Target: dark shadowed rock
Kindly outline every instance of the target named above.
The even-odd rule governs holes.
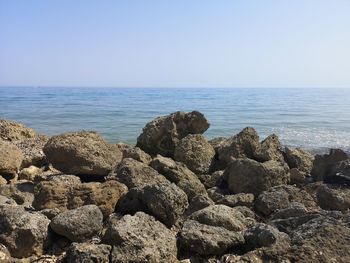
[[[146,125],[143,129],[143,131],[137,139],[137,146],[144,150],[146,152],[153,155],[160,154],[167,157],[173,157],[175,147],[180,140],[189,134],[202,134],[209,128],[209,124],[203,115],[203,114],[197,111],[193,111],[188,113],[182,112],[176,112],[166,116],[159,117],[148,123]]]
[[[205,138],[202,134],[190,134],[185,137],[179,141],[175,148],[174,157],[175,160],[184,163],[189,169],[198,174],[204,173],[208,173],[212,166],[215,154],[215,150]]]
[[[122,161],[112,172],[107,178],[113,178],[126,185],[130,188],[137,187],[142,187],[150,184],[154,184],[164,182],[168,182],[168,180],[151,167],[143,163],[138,161],[131,158],[127,158],[122,160]]]
[[[241,132],[234,136],[221,143],[217,148],[218,156],[220,162],[222,167],[225,167],[231,162],[232,158],[254,158],[254,154],[259,147],[259,137],[255,129],[250,127],[245,127]]]
[[[292,202],[285,208],[283,208],[278,210],[273,214],[272,219],[272,220],[279,219],[285,219],[295,217],[301,217],[305,215],[307,215],[308,211],[306,207],[302,204],[297,202]]]
[[[199,174],[198,177],[206,188],[210,188],[221,185],[223,181],[223,175],[224,171],[216,171],[211,174]]]
[[[70,240],[74,242],[82,242],[86,241],[99,234],[102,229],[103,225],[103,217],[102,213],[99,208],[95,205],[87,205],[65,212],[61,213],[52,219],[50,226],[56,233],[66,237]]]
[[[109,262],[109,257],[112,247],[108,245],[102,244],[80,243],[72,243],[67,252],[67,256],[66,257],[67,263],[105,263]]]
[[[223,227],[213,226],[202,224],[194,220],[185,220],[183,227],[179,234],[178,241],[180,248],[185,251],[191,251],[200,255],[219,255],[223,253],[229,249],[234,247],[245,242],[241,233],[230,231]]]
[[[329,153],[330,154],[320,155],[316,155],[313,163],[313,167],[311,173],[315,181],[323,181],[331,172],[333,167],[338,163],[345,160],[349,158],[345,152],[339,149],[331,149]]]
[[[157,157],[153,159],[150,165],[160,173],[166,177],[169,181],[174,183],[187,194],[189,200],[190,200],[197,195],[207,195],[205,188],[196,175],[190,170],[182,163],[176,162],[170,158],[167,158],[157,154]]]
[[[214,201],[211,199],[206,195],[196,195],[191,201],[187,210],[186,211],[186,215],[190,215],[195,212],[209,206],[215,205]]]
[[[20,180],[15,183],[8,184],[1,187],[0,188],[0,195],[6,196],[8,198],[15,200],[15,201],[18,205],[22,205],[26,207],[30,207],[33,201],[34,197],[34,184],[31,182],[23,180]]]
[[[134,216],[126,215],[121,218],[116,216],[112,216],[108,219],[106,231],[102,241],[107,244],[113,245],[112,254],[111,253],[112,262],[133,262],[137,263],[146,262],[166,262],[173,263],[178,262],[177,257],[177,250],[175,234],[154,218],[142,212],[137,212]]]
[[[255,195],[257,195],[263,191],[269,190],[274,186],[286,184],[289,182],[289,169],[286,164],[282,164],[276,161],[269,161],[262,163],[256,161],[251,159],[236,159],[231,162],[230,166],[226,169],[224,173],[224,177],[228,184],[228,188],[234,193],[252,193]]]
[[[82,175],[105,176],[114,168],[114,166],[120,162],[122,158],[122,153],[116,145],[109,145],[97,132],[81,131],[80,132],[68,133],[51,137],[43,149],[48,161],[57,169],[68,174]]]
[[[29,257],[33,255],[42,255],[48,243],[48,228],[50,221],[47,217],[37,212],[26,212],[22,206],[3,205],[0,208],[0,243],[5,244],[13,257],[20,258]]]
[[[7,141],[0,139],[0,174],[7,179],[11,179],[15,177],[20,168],[23,159],[23,155],[21,151],[18,147],[11,143]]]
[[[350,159],[347,159],[336,164],[332,169],[329,175],[325,177],[324,181],[327,183],[335,184],[344,185],[350,186]]]
[[[322,209],[329,210],[336,210],[345,211],[349,209],[350,209],[350,188],[332,187],[333,186],[328,187],[327,185],[323,185],[318,188],[316,196],[317,196],[317,201],[319,205]]]
[[[11,141],[16,141],[25,139],[29,138],[33,138],[37,136],[37,134],[33,129],[29,128],[24,125],[13,121],[2,119],[0,119],[0,139]]]

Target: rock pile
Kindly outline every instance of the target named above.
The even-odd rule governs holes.
[[[0,262],[114,263],[131,262],[199,262],[350,262],[350,157],[340,149],[331,149],[329,154],[315,156],[306,150],[283,147],[274,133],[261,141],[257,132],[249,126],[230,138],[219,137],[208,141],[203,135],[210,125],[201,112],[194,111],[189,113],[179,112],[157,118],[146,125],[134,146],[121,143],[111,145],[95,132],[83,131],[62,134],[48,138],[21,124],[6,120],[0,120]]]

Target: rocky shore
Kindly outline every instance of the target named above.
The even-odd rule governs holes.
[[[188,112],[178,112],[157,118],[147,124],[137,139],[137,146],[120,143],[110,145],[98,133],[90,131],[79,131],[50,137],[40,134],[27,126],[8,120],[0,120],[0,262],[65,262],[69,263],[176,262],[190,263],[209,262],[231,263],[236,262],[350,262],[350,157],[340,149],[332,149],[325,155],[314,155],[302,149],[283,147],[274,133],[261,141],[254,128],[248,127],[229,138],[217,138],[208,141],[202,134],[209,128],[209,123],[199,111]]]

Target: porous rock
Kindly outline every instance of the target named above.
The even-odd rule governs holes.
[[[349,188],[326,186],[328,185],[323,185],[318,188],[316,196],[317,196],[317,201],[320,206],[322,209],[331,210],[336,210],[345,211],[349,209],[350,209],[350,190]]]
[[[7,179],[11,179],[15,177],[20,168],[22,163],[23,157],[22,151],[16,146],[10,142],[0,139],[0,174]]]
[[[67,252],[66,258],[67,262],[68,263],[104,263],[109,262],[109,258],[111,249],[112,247],[108,245],[103,244],[83,243],[72,243]]]
[[[0,139],[11,141],[16,141],[28,138],[33,138],[37,136],[37,134],[33,129],[29,128],[22,124],[12,121],[4,119],[0,119]]]

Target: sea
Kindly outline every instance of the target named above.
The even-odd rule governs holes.
[[[66,87],[0,87],[0,118],[10,119],[22,123],[44,134],[53,135],[71,131],[84,130],[93,130],[98,132],[108,141],[112,143],[121,142],[135,144],[137,137],[141,132],[146,123],[157,117],[177,111],[189,111],[196,110],[202,112],[210,123],[210,127],[204,134],[208,139],[232,136],[248,126],[254,127],[258,132],[261,140],[273,133],[277,134],[284,146],[300,147],[316,151],[326,151],[330,148],[341,148],[350,153],[350,89],[330,88],[202,88],[146,88]]]

